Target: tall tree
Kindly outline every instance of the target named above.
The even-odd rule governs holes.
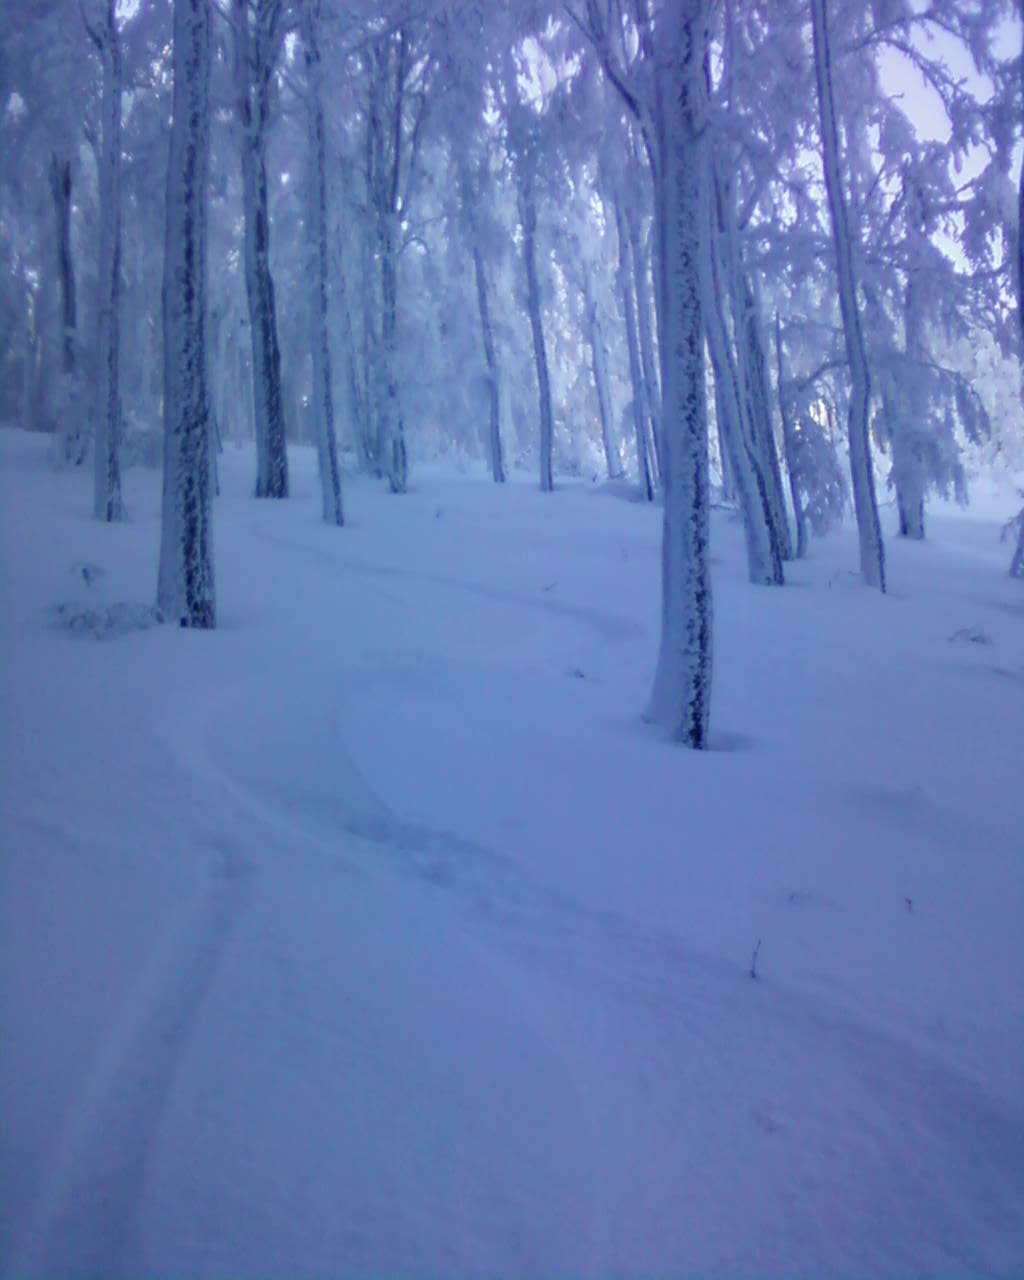
[[[587,0],[586,14],[575,19],[597,51],[607,75],[642,130],[653,182],[656,294],[661,365],[664,490],[661,629],[657,665],[647,716],[684,744],[700,750],[708,745],[712,666],[712,602],[709,557],[709,455],[704,363],[705,327],[701,291],[701,255],[710,250],[702,230],[706,223],[705,145],[708,125],[704,68],[709,45],[710,0],[664,0],[653,13],[645,0],[633,6],[638,20],[632,29],[622,22],[619,5]]]
[[[538,268],[537,241],[537,168],[536,139],[530,122],[526,121],[526,109],[517,101],[512,108],[514,162],[519,218],[522,231],[522,254],[527,286],[527,303],[533,346],[538,396],[540,489],[545,492],[553,491],[553,419],[550,374]],[[517,92],[514,84],[507,90],[511,95]]]
[[[103,69],[102,108],[102,137],[99,177],[100,198],[98,267],[99,287],[99,355],[96,403],[94,413],[94,511],[98,519],[110,522],[123,518],[119,452],[121,429],[120,388],[121,216],[122,55],[115,0],[105,0],[105,21],[101,27],[87,22],[87,30],[101,58]]]
[[[1016,272],[1018,315],[1021,345],[1019,354],[1024,368],[1024,158],[1022,160],[1018,183],[1017,233],[1016,246]],[[1024,508],[1017,516],[1018,531],[1016,547],[1011,561],[1010,572],[1013,577],[1024,578]],[[1020,62],[1020,78],[1021,100],[1024,103],[1024,47],[1022,47]],[[1024,0],[1020,0],[1019,6],[1022,22],[1024,22]]]
[[[328,242],[326,181],[325,127],[322,94],[323,73],[319,40],[320,0],[301,0],[301,28],[305,50],[308,129],[307,210],[306,226],[310,295],[310,332],[313,378],[312,406],[318,452],[324,522],[343,526],[341,483],[334,418],[328,321]]]
[[[207,379],[206,334],[206,241],[210,98],[210,0],[173,0],[173,113],[166,191],[166,228],[163,286],[164,372],[164,462],[162,524],[157,603],[162,619],[185,627],[212,628],[216,624],[212,538],[210,444],[211,416]]]
[[[71,239],[72,175],[70,154],[54,151],[50,158],[49,179],[53,202],[59,287],[62,364],[62,393],[60,398],[57,434],[59,461],[80,465],[84,458],[86,443],[80,420],[80,412],[75,391],[78,368],[76,284]]]
[[[283,498],[288,497],[288,475],[280,350],[274,285],[270,268],[268,189],[266,146],[275,64],[284,32],[285,0],[233,0],[235,99],[240,132],[243,199],[245,276],[250,318],[258,472],[256,497]]]
[[[885,558],[876,498],[868,429],[871,385],[856,287],[853,246],[842,180],[833,86],[826,0],[811,0],[811,7],[823,164],[834,241],[840,303],[851,384],[848,424],[851,469],[860,547],[861,572],[867,584],[886,591]]]

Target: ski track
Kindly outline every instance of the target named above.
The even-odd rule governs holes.
[[[203,858],[207,864],[195,896],[174,912],[161,933],[110,1038],[87,1069],[84,1084],[65,1121],[51,1167],[10,1265],[10,1276],[112,1276],[120,1273],[121,1254],[129,1241],[165,1103],[186,1050],[199,1012],[250,896],[255,868],[242,853],[221,839],[207,844],[200,835],[189,854]]]
[[[319,548],[271,533],[261,526],[254,526],[252,531],[258,538],[275,546],[301,553],[305,561],[316,564],[319,569],[331,568],[339,577],[347,573],[356,573],[371,577],[437,586],[491,602],[510,605],[526,610],[585,624],[596,631],[601,638],[610,642],[623,642],[645,634],[643,628],[633,621],[608,612],[543,596],[536,597],[524,592],[511,591],[427,570],[409,568],[333,555]]]
[[[903,1224],[889,1253],[866,1254],[856,1203],[839,1215],[838,1237],[821,1235],[817,1257],[824,1266],[844,1247],[851,1266],[898,1267],[908,1273],[939,1268],[964,1274],[976,1271],[985,1227],[1010,1244],[1006,1252],[985,1261],[986,1274],[1014,1274],[1017,1247],[1024,1254],[1024,1210],[1015,1192],[1024,1162],[1024,1116],[994,1104],[979,1087],[913,1048],[831,1009],[821,999],[750,978],[739,966],[692,952],[680,939],[647,931],[615,911],[591,908],[538,882],[507,856],[451,832],[406,822],[374,796],[376,812],[353,812],[340,803],[306,821],[277,814],[214,758],[203,730],[186,752],[262,824],[272,827],[291,858],[301,848],[328,859],[371,859],[374,869],[422,886],[426,900],[452,910],[494,970],[509,972],[510,1013],[540,1029],[556,1058],[570,1069],[593,1136],[593,1230],[588,1271],[591,1275],[633,1265],[628,1241],[615,1245],[616,1199],[600,1154],[623,1103],[621,1084],[608,1090],[593,1049],[601,1047],[629,1073],[644,1065],[629,1059],[629,1046],[604,1043],[602,1025],[608,1016],[642,1026],[643,1037],[669,1054],[693,1053],[715,1081],[708,1095],[720,1090],[723,1076],[735,1080],[735,1097],[764,1094],[740,1121],[771,1136],[790,1131],[809,1146],[808,1170],[813,1170],[817,1151],[835,1151],[834,1107],[855,1113],[862,1143],[853,1155],[880,1184],[863,1192]],[[797,1111],[785,1078],[805,1078],[807,1045],[812,1045],[826,1100],[807,1099],[804,1115]],[[523,994],[536,981],[559,992],[567,1019],[558,1025],[523,1006]],[[940,1239],[913,1243],[917,1215],[948,1223]],[[340,741],[337,760],[354,768],[354,759]],[[723,1018],[722,1011],[742,1005],[744,1018]],[[630,1143],[627,1130],[610,1148]],[[723,1114],[723,1132],[736,1121]]]
[[[217,754],[213,726],[226,717],[215,705],[196,724],[169,710],[157,730],[178,758],[183,794],[228,795],[217,831],[198,831],[191,855],[207,864],[197,893],[169,919],[113,1035],[94,1062],[64,1128],[50,1174],[15,1253],[9,1275],[115,1275],[145,1244],[132,1238],[163,1115],[204,1003],[258,889],[268,859],[292,861],[301,876],[301,857],[352,864],[422,893],[424,910],[450,912],[507,1002],[507,1015],[531,1025],[572,1078],[591,1139],[590,1240],[581,1247],[581,1269],[592,1275],[644,1267],[622,1193],[633,1190],[628,1171],[608,1169],[601,1150],[635,1150],[634,1178],[646,1177],[653,1248],[671,1235],[672,1189],[654,1185],[686,1148],[691,1124],[698,1147],[714,1129],[758,1156],[773,1143],[800,1147],[793,1213],[810,1216],[805,1262],[836,1268],[1013,1275],[1024,1256],[1024,1210],[1018,1193],[1024,1158],[1024,1115],[996,1105],[978,1087],[912,1048],[830,1009],[821,999],[748,977],[741,967],[688,950],[684,940],[642,928],[621,913],[590,907],[539,882],[510,858],[452,832],[407,822],[371,790],[335,721],[337,793],[281,810],[250,775]],[[614,615],[435,574],[336,557],[259,530],[259,536],[344,572],[420,582],[587,625],[611,642],[633,637],[641,629]],[[645,1072],[679,1074],[679,1112],[655,1122],[643,1112]],[[858,1162],[860,1199],[833,1205],[816,1171],[826,1160]],[[263,829],[273,835],[259,860],[224,834],[240,819],[241,830]],[[862,1237],[863,1223],[881,1211],[891,1220],[885,1250]],[[821,1095],[797,1099],[788,1080],[807,1078],[810,1051]],[[915,1222],[946,1223],[938,1238],[921,1238]],[[538,983],[549,994],[542,1011],[529,1000]],[[854,1150],[839,1151],[849,1129],[859,1134]],[[761,1262],[770,1267],[775,1256],[768,1238]],[[832,1128],[840,1112],[847,1122],[838,1137]],[[729,1241],[722,1241],[720,1260],[729,1265]],[[272,741],[260,746],[273,759]]]

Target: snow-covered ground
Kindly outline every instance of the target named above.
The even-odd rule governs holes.
[[[159,475],[128,473],[129,524],[105,528],[92,519],[88,475],[51,472],[42,438],[0,431],[0,802],[0,1275],[940,1275],[1024,1275],[1024,588],[1008,579],[997,504],[933,513],[926,545],[889,544],[891,595],[860,586],[852,533],[817,543],[780,592],[746,585],[740,528],[716,511],[714,750],[699,756],[668,744],[641,721],[658,629],[659,513],[576,482],[552,495],[421,465],[407,498],[350,477],[345,531],[321,525],[313,452],[292,451],[293,501],[252,501],[253,456],[228,450],[216,512],[219,630],[203,634],[142,625],[156,586]]]

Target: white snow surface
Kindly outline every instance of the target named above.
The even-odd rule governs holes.
[[[43,438],[0,431],[0,747],[0,1275],[22,1276],[1024,1275],[1024,588],[1009,579],[997,531],[1013,500],[931,512],[925,545],[899,543],[887,508],[890,595],[860,585],[852,530],[816,543],[781,591],[746,584],[741,529],[727,511],[714,513],[715,660],[711,752],[692,754],[641,722],[657,649],[660,514],[604,486],[568,481],[554,495],[423,464],[400,499],[369,479],[347,476],[345,530],[321,524],[314,451],[291,450],[292,500],[255,502],[253,454],[228,450],[214,516],[219,629],[206,634],[148,625],[159,543],[159,475],[126,473],[127,524],[105,527],[92,518],[88,475],[51,471]]]

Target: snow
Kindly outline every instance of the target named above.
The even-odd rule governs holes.
[[[543,496],[530,475],[500,486],[442,465],[419,465],[403,498],[364,478],[347,476],[345,530],[321,524],[314,450],[291,450],[292,500],[253,501],[254,456],[229,449],[215,506],[219,628],[210,634],[149,625],[159,542],[159,474],[126,472],[127,524],[94,521],[87,475],[50,471],[44,438],[0,431],[0,645],[0,981],[0,1274],[25,1275],[1019,1274],[1024,1251],[1024,596],[997,533],[1014,500],[991,492],[970,511],[930,510],[928,543],[899,543],[887,508],[890,595],[860,585],[854,530],[817,542],[781,591],[746,584],[741,529],[727,511],[714,512],[715,668],[710,752],[687,752],[641,721],[657,647],[660,513],[601,486],[572,481]]]

